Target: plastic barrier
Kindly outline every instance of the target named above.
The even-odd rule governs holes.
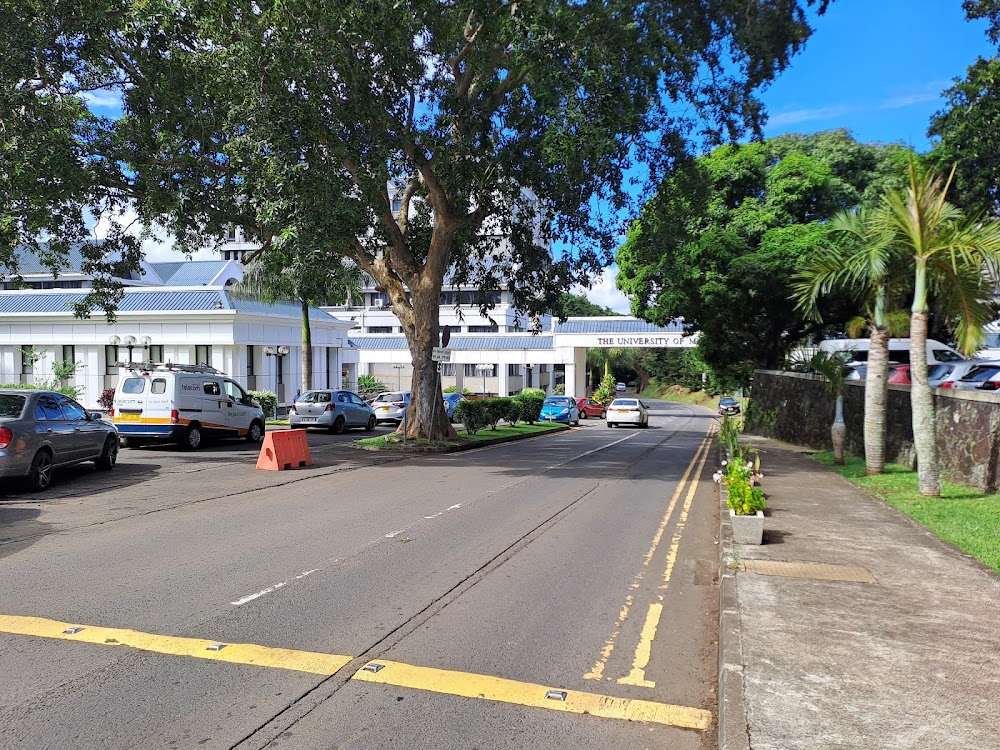
[[[312,465],[310,453],[305,430],[282,430],[271,432],[266,432],[256,466],[257,469],[276,471]]]

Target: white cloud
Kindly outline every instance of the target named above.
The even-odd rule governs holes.
[[[184,254],[175,248],[173,239],[169,235],[162,227],[154,226],[152,230],[152,235],[143,239],[142,247],[146,262],[162,262],[181,261],[187,259]],[[125,227],[128,234],[137,237],[142,233],[143,227],[137,220],[137,214],[131,208],[120,213],[112,214],[103,214],[98,220],[93,228],[94,236],[99,239],[105,238],[112,225]],[[191,257],[195,260],[216,260],[219,256],[212,250],[207,248],[196,251]]]
[[[835,105],[813,108],[809,108],[779,113],[769,117],[768,125],[774,127],[783,127],[809,121],[818,120],[834,119],[860,110],[852,105]]]
[[[92,108],[99,108],[112,110],[116,112],[120,112],[122,108],[122,98],[120,94],[116,92],[102,91],[94,91],[81,94],[81,98]]]
[[[616,288],[615,281],[618,271],[617,266],[611,265],[601,274],[589,290],[581,286],[574,286],[570,291],[574,294],[583,295],[592,303],[609,308],[619,313],[630,314],[630,301],[623,293]]]
[[[952,84],[946,81],[931,81],[916,89],[886,98],[878,102],[866,104],[838,104],[780,112],[769,117],[768,125],[777,129],[805,122],[819,120],[832,120],[851,114],[900,109],[941,99],[941,92]]]

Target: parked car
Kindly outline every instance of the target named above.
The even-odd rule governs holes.
[[[392,422],[399,425],[403,419],[403,413],[410,403],[411,397],[411,392],[384,392],[372,399],[371,406],[374,410],[377,422]]]
[[[911,385],[910,372],[910,364],[889,365],[887,382],[891,384]]]
[[[624,392],[626,389],[626,384],[622,382],[618,382],[616,385],[616,391],[619,392]]]
[[[454,421],[454,413],[457,406],[461,401],[469,400],[461,393],[453,392],[451,393],[447,393],[443,395],[445,410],[450,421]]]
[[[928,372],[930,387],[952,389],[955,383],[967,375],[973,368],[983,365],[1000,364],[999,360],[970,359],[952,363],[943,363],[936,366]]]
[[[609,428],[624,424],[633,424],[644,428],[648,427],[649,416],[647,408],[638,398],[617,398],[609,405],[606,420]]]
[[[722,415],[740,414],[741,408],[739,401],[737,399],[730,397],[722,397],[719,402],[718,413]]]
[[[991,362],[974,367],[961,379],[953,383],[952,388],[956,390],[1000,391],[1000,362]]]
[[[580,413],[575,400],[571,397],[565,396],[551,396],[544,399],[540,415],[539,420],[545,422],[564,422],[568,424],[572,424],[579,425]]]
[[[288,421],[292,428],[322,427],[340,435],[348,427],[361,427],[368,431],[374,430],[377,421],[374,409],[354,392],[321,389],[305,392],[289,408]]]
[[[103,420],[98,412],[89,413],[76,401],[58,392],[14,389],[1,389],[0,394],[0,478],[25,478],[30,488],[36,491],[44,491],[50,486],[55,469],[92,460],[98,469],[112,470],[116,463],[119,445],[119,436],[113,425]]]
[[[577,403],[580,419],[586,419],[593,416],[601,419],[605,418],[608,409],[602,404],[589,398],[578,398]]]

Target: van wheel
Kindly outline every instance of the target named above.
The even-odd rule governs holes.
[[[193,424],[188,427],[181,441],[181,447],[187,450],[197,450],[202,443],[203,436],[201,427],[197,424]]]
[[[345,420],[342,416],[338,416],[335,420],[330,430],[334,434],[342,434],[345,430],[346,425]]]
[[[260,422],[255,420],[250,425],[245,438],[248,443],[255,444],[260,442],[263,436],[264,429]]]
[[[141,447],[144,443],[138,438],[125,437],[125,446],[130,449],[137,449]]]
[[[376,425],[376,419],[374,415],[371,415],[365,427],[365,430],[370,432],[374,430]]]
[[[101,454],[95,461],[96,467],[101,470],[112,470],[115,466],[118,453],[119,442],[116,436],[108,436],[104,444]]]
[[[34,457],[29,470],[28,479],[28,485],[32,490],[41,492],[46,490],[50,486],[54,464],[52,454],[46,449],[41,449]]]

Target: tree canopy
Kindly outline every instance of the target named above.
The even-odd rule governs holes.
[[[681,317],[689,330],[702,332],[698,350],[706,363],[722,377],[746,376],[754,366],[776,367],[795,344],[820,327],[796,311],[791,295],[794,273],[801,258],[815,251],[826,240],[825,223],[840,210],[875,203],[886,189],[903,183],[909,151],[900,145],[859,144],[846,131],[836,130],[808,136],[788,135],[744,145],[727,145],[689,161],[661,183],[655,197],[647,203],[617,255],[619,288],[631,297],[633,314],[661,324]],[[824,321],[826,326],[839,326],[857,312],[846,296],[826,302]]]
[[[301,234],[327,239],[331,256],[347,256],[377,281],[403,325],[415,364],[413,435],[449,434],[429,357],[438,333],[438,300],[443,278],[482,289],[509,289],[526,316],[548,309],[563,290],[604,267],[621,227],[611,218],[633,200],[629,176],[643,170],[657,180],[682,157],[693,132],[711,144],[759,131],[763,113],[754,92],[783,69],[809,35],[804,7],[826,8],[827,0],[648,3],[626,0],[521,3],[424,0],[393,4],[370,0],[318,3],[301,0],[86,0],[70,5],[4,0],[0,44],[17,52],[1,64],[0,80],[15,93],[0,101],[5,160],[14,162],[20,204],[0,206],[0,263],[7,263],[14,243],[80,226],[86,209],[133,205],[141,221],[167,226],[183,248],[201,245],[235,223],[264,247],[291,222]],[[115,122],[92,117],[83,98],[95,92],[120,94],[124,115]],[[23,154],[45,150],[47,189],[37,183]],[[566,258],[554,259],[548,248],[558,242],[574,249]],[[36,133],[45,117],[54,117],[51,137]],[[45,210],[65,206],[64,213],[42,220]]]
[[[553,315],[562,318],[573,316],[611,316],[619,314],[609,308],[593,303],[584,295],[565,292],[558,298],[552,310]]]

